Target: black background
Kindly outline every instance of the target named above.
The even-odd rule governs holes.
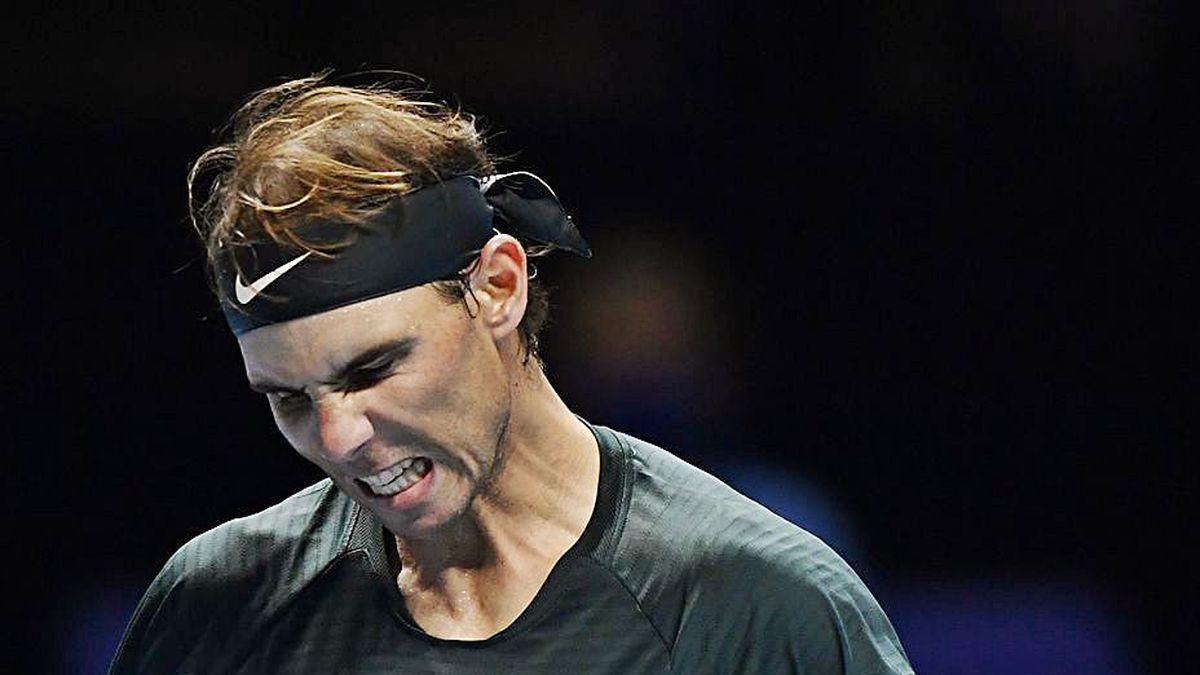
[[[253,90],[318,70],[400,69],[424,76],[435,95],[483,116],[501,152],[552,180],[598,252],[594,261],[546,260],[541,271],[560,290],[556,322],[545,339],[551,373],[569,404],[590,419],[665,443],[712,439],[673,450],[716,473],[730,453],[764,456],[818,481],[855,515],[881,588],[891,580],[1070,573],[1108,590],[1133,629],[1138,661],[1147,672],[1181,672],[1196,654],[1195,475],[1185,466],[1196,445],[1184,419],[1194,409],[1193,217],[1180,198],[1195,185],[1195,32],[1154,2],[728,4],[725,3],[379,4],[344,2],[305,7],[205,3],[173,10],[65,6],[4,20],[5,265],[9,281],[7,555],[23,573],[9,573],[11,672],[54,668],[65,607],[97,587],[142,588],[181,542],[221,521],[265,507],[319,477],[276,434],[261,398],[246,390],[238,352],[207,294],[185,208],[184,175],[229,113]],[[654,380],[627,384],[648,402],[680,395],[679,435],[640,428],[590,355],[614,345],[591,342],[580,328],[615,309],[594,299],[637,295],[624,252],[637,249],[653,277],[695,305],[685,318],[688,395]]]

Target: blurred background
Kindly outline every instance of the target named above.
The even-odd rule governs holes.
[[[920,3],[323,3],[306,6],[207,2],[166,9],[58,5],[3,21],[4,263],[8,281],[6,558],[17,563],[8,578],[6,672],[102,672],[143,589],[178,545],[222,521],[262,509],[321,477],[277,435],[262,397],[246,389],[239,354],[204,284],[199,247],[186,223],[184,174],[230,112],[253,90],[320,70],[398,69],[422,76],[435,96],[482,115],[499,151],[551,181],[597,252],[593,260],[543,258],[539,273],[555,288],[552,326],[543,340],[552,380],[578,414],[665,446],[825,539],[849,560],[882,602],[919,673],[1181,673],[1197,661],[1196,483],[1186,411],[1194,409],[1193,218],[1179,199],[1195,187],[1195,30],[1154,1],[1120,0],[933,2]]]

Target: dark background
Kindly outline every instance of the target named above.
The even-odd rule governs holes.
[[[435,96],[482,115],[498,149],[552,182],[597,252],[594,260],[545,259],[540,272],[556,289],[555,322],[544,339],[551,378],[577,413],[669,447],[824,537],[851,561],[887,609],[919,672],[1185,672],[1196,657],[1195,474],[1185,466],[1196,445],[1184,419],[1194,408],[1193,219],[1179,198],[1195,184],[1195,31],[1154,1],[727,4],[709,3],[325,3],[311,7],[205,3],[172,11],[66,6],[3,22],[4,264],[10,276],[6,499],[10,649],[4,672],[98,672],[139,595],[172,551],[205,528],[267,506],[321,477],[277,435],[261,397],[246,390],[238,352],[204,287],[199,247],[186,222],[184,174],[231,111],[253,90],[319,70],[401,69],[424,77]]]

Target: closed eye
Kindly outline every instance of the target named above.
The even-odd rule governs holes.
[[[395,374],[395,367],[409,356],[419,341],[412,336],[386,342],[369,349],[352,359],[329,380],[323,383],[339,387],[344,391],[353,391],[366,388]],[[272,402],[293,405],[308,398],[304,392],[291,388],[287,385],[266,380],[257,380],[251,377],[250,388],[255,391],[267,394]]]
[[[346,387],[347,391],[355,391],[367,388],[386,378],[390,374],[385,371],[375,371],[356,374],[354,378],[347,382]]]
[[[282,408],[292,410],[308,403],[309,399],[307,395],[302,392],[282,391],[275,391],[267,394],[269,400]]]
[[[394,360],[390,359],[378,365],[359,369],[351,374],[343,387],[343,391],[356,391],[368,388],[392,375],[395,364]],[[295,408],[310,401],[308,395],[303,392],[286,390],[276,390],[267,393],[268,398],[272,400],[278,405],[285,408]]]
[[[394,370],[396,363],[396,359],[390,358],[376,365],[362,368],[355,371],[348,379],[346,386],[348,390],[357,390],[366,388],[394,374]]]

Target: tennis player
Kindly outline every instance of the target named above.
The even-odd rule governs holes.
[[[249,386],[267,398],[276,425],[291,447],[329,476],[263,512],[229,521],[189,541],[171,557],[139,603],[109,672],[114,673],[732,673],[878,674],[913,672],[895,632],[874,597],[844,561],[820,540],[661,448],[574,415],[551,386],[538,355],[538,333],[547,316],[547,291],[532,277],[529,257],[558,249],[586,258],[592,253],[549,185],[529,172],[498,173],[471,116],[386,87],[345,87],[315,76],[263,90],[236,113],[223,141],[199,157],[189,177],[194,221],[203,237],[215,292],[243,357]]]

